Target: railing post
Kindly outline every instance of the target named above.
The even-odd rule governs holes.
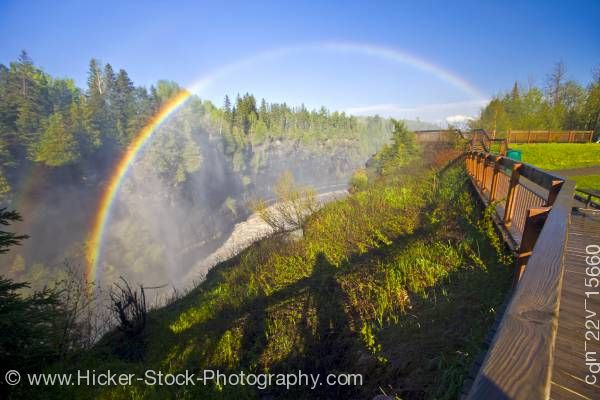
[[[592,197],[591,193],[587,195],[587,199],[585,203],[587,209],[590,205],[592,200]]]
[[[470,174],[473,178],[474,174],[474,169],[475,157],[474,153],[471,153],[469,157],[470,169]]]
[[[482,177],[482,192],[483,194],[486,190],[486,186],[487,170],[489,167],[488,162],[487,155],[484,155],[483,158]]]
[[[532,208],[528,210],[521,242],[517,256],[512,284],[514,289],[516,287],[524,271],[528,261],[533,251],[535,244],[544,224],[551,207],[542,207],[538,208]]]
[[[475,157],[474,153],[471,153],[470,156],[470,172],[471,176],[474,176],[475,164]]]
[[[473,178],[475,178],[475,184],[478,185],[479,183],[479,153],[475,153],[477,154],[473,154]]]
[[[485,161],[484,162],[484,157],[480,152],[477,157],[478,162],[478,166],[477,171],[478,177],[477,182],[478,180],[481,189],[483,190],[483,168]]]
[[[552,206],[564,182],[565,181],[559,180],[552,180],[552,185],[549,191],[548,198],[545,205],[546,207]]]
[[[507,227],[511,226],[515,208],[517,189],[518,191],[518,185],[520,174],[520,170],[523,164],[519,163],[515,163],[512,168],[512,171],[505,208],[504,219],[503,217],[504,225]]]
[[[469,152],[467,155],[466,160],[467,174],[468,172],[469,176],[472,176],[472,153]]]
[[[500,170],[500,165],[499,161],[500,161],[502,157],[495,157],[494,162],[494,167],[491,184],[489,201],[492,202],[496,200],[498,182]]]
[[[479,173],[480,159],[480,155],[478,152],[475,157],[475,181],[477,186],[479,186]]]

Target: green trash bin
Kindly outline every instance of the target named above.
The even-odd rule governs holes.
[[[507,153],[507,157],[517,161],[521,161],[522,159],[522,150],[508,149]]]

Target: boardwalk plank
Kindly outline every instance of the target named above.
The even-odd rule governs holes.
[[[565,269],[561,294],[558,327],[554,357],[551,392],[550,398],[558,400],[569,399],[600,399],[600,374],[596,374],[598,383],[594,385],[587,384],[584,379],[589,372],[586,365],[584,344],[586,329],[584,324],[586,320],[584,304],[589,308],[600,314],[600,295],[593,296],[584,303],[585,298],[585,292],[596,289],[585,287],[584,280],[587,276],[585,269],[588,266],[585,261],[586,252],[585,247],[591,244],[600,245],[600,235],[596,234],[600,229],[600,213],[592,211],[575,211],[572,216],[569,231],[567,247],[565,254]],[[596,341],[588,341],[587,350],[597,352],[596,358],[600,359],[600,343]],[[598,320],[600,315],[593,319]]]

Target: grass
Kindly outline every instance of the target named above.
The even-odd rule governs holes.
[[[49,368],[47,372],[75,372],[80,369],[142,374],[149,369],[173,372],[219,369],[224,372],[293,372],[298,370],[324,374],[333,372],[360,373],[365,377],[364,387],[323,387],[315,391],[274,387],[259,391],[248,386],[151,387],[136,383],[127,387],[53,387],[22,393],[29,398],[232,398],[371,398],[382,392],[402,398],[456,398],[472,361],[481,349],[484,337],[495,318],[495,310],[503,300],[510,281],[509,260],[498,240],[489,219],[482,216],[467,188],[466,176],[461,168],[451,168],[441,176],[432,173],[399,175],[377,179],[365,189],[326,206],[308,219],[302,239],[274,237],[260,241],[236,257],[213,268],[204,283],[181,299],[161,309],[151,312],[144,338],[145,352],[143,362],[118,358],[115,348],[123,345],[123,339],[116,331],[107,336],[91,351]]]
[[[512,144],[508,147],[512,149],[517,149],[522,151],[522,157],[524,162],[534,165],[542,169],[549,170],[555,170],[595,166],[600,166],[600,144],[592,143],[580,144],[558,143],[540,143],[536,144]]]
[[[593,190],[600,191],[600,175],[589,175],[585,176],[570,176],[569,179],[576,181],[577,188],[584,189],[589,189]]]

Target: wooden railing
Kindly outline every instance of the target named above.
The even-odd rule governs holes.
[[[471,137],[471,149],[479,145],[483,151],[490,153],[494,153],[495,152],[493,148],[494,145],[498,145],[498,149],[497,153],[503,156],[507,154],[508,148],[508,141],[504,138],[495,138],[491,137],[485,130],[482,129],[472,130]]]
[[[414,131],[416,137],[416,141],[420,143],[448,142],[454,141],[456,137],[461,136],[462,138],[462,131],[455,129],[438,129],[436,130],[418,130]]]
[[[490,348],[469,393],[469,399],[547,399],[549,395],[551,372],[558,317],[559,298],[562,282],[563,258],[574,190],[574,183],[526,164],[484,151],[468,151],[465,158],[466,169],[477,192],[486,206],[492,203],[495,208],[495,220],[507,242],[517,255],[515,271],[514,292],[502,319]]]
[[[529,130],[509,130],[506,135],[509,143],[547,143],[551,142],[568,143],[584,143],[591,142],[593,137],[593,131],[551,131]]]
[[[600,209],[600,192],[594,192],[589,190],[576,188],[575,198],[584,204],[586,208],[591,208]]]

